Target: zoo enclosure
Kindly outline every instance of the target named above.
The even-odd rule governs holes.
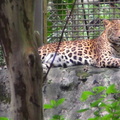
[[[110,19],[108,20],[116,19],[120,19],[120,1],[116,0],[99,0],[101,1],[95,0],[76,0],[76,3],[73,11],[63,35],[63,40],[67,40],[86,39],[90,39],[98,37],[103,30],[104,28],[102,22],[103,19]],[[69,15],[72,8],[72,6],[75,1],[75,0],[49,0],[48,4],[47,5],[47,11],[46,9],[47,16],[43,17],[47,20],[43,20],[47,22],[47,26],[45,26],[46,28],[44,32],[45,37],[43,38],[47,39],[47,42],[54,42],[59,41],[61,34],[61,33],[66,22],[66,20]]]
[[[120,19],[120,1],[118,0],[99,0],[101,1],[95,0],[76,0],[76,2],[73,13],[71,15],[68,23],[63,36],[63,40],[67,40],[86,39],[91,39],[97,37],[102,32],[104,28],[102,22],[103,19]],[[44,36],[44,41],[50,42],[54,42],[59,41],[61,34],[62,31],[65,24],[66,20],[69,15],[73,4],[75,0],[48,0],[44,0],[44,7],[43,12],[44,10],[43,16],[44,14],[44,33],[43,38]],[[4,66],[5,65],[2,48],[0,45],[0,66]],[[42,21],[41,24],[42,25],[43,24]]]

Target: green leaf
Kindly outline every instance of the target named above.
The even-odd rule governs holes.
[[[81,96],[80,100],[83,101],[87,100],[91,95],[94,95],[94,93],[90,91],[84,91]]]
[[[56,105],[56,101],[55,100],[51,100],[50,103],[52,107],[55,107]]]
[[[99,87],[95,87],[92,89],[95,93],[96,91],[96,94],[100,93],[106,89],[106,87],[104,86],[97,86]]]
[[[59,115],[54,115],[53,118],[56,119],[60,119],[61,116]]]
[[[49,120],[65,120],[63,116],[61,115],[55,115],[52,117],[53,118]]]
[[[98,120],[98,117],[94,117],[96,118],[90,118],[87,120]]]
[[[117,107],[120,108],[120,102],[118,101],[114,101],[116,102],[111,103],[111,108],[115,108],[116,110]]]
[[[114,113],[117,117],[117,114],[120,118],[120,110],[116,111]]]
[[[44,104],[43,107],[45,109],[52,109],[54,107],[50,104]]]
[[[106,90],[106,93],[109,94],[114,93],[118,93],[118,92],[114,84],[113,84],[109,86],[108,86]]]
[[[91,107],[98,107],[101,103],[103,99],[104,101],[104,98],[101,98],[91,103],[90,104]]]
[[[100,111],[98,110],[94,112],[94,115],[100,117]]]
[[[56,100],[56,104],[57,106],[62,104],[65,100],[65,98],[63,98],[59,99],[57,102]]]
[[[115,106],[114,107],[115,110],[120,110],[120,104]]]
[[[11,120],[5,117],[0,117],[0,120]]]
[[[105,111],[109,112],[107,113],[112,113],[112,110],[110,104],[107,104],[105,107]]]
[[[51,109],[55,107],[57,107],[65,101],[65,98],[62,98],[58,100],[57,101],[53,100],[50,101],[50,104],[44,104],[44,107],[43,105],[44,109]]]
[[[113,115],[111,114],[107,114],[103,116],[102,115],[101,120],[116,120],[111,118],[113,118]]]
[[[107,106],[104,102],[100,102],[99,107],[106,107]]]
[[[87,109],[83,109],[76,111],[80,113],[81,113],[86,111],[91,109],[89,108],[85,108]]]

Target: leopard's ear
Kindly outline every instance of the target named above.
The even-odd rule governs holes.
[[[110,24],[112,22],[108,20],[103,20],[104,27],[105,26],[106,26]]]

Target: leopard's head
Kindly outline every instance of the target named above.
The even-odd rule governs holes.
[[[111,44],[118,46],[120,46],[120,20],[113,20],[111,21],[107,20],[103,20],[103,22],[105,26],[105,30],[107,37],[107,38]]]

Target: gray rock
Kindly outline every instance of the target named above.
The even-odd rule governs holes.
[[[10,107],[10,90],[9,85],[8,70],[6,69],[1,69],[0,72],[0,117],[9,117],[10,115],[9,111],[11,110],[9,109]]]
[[[50,100],[57,100],[61,98],[65,98],[66,99],[64,103],[54,109],[52,109],[44,110],[44,114],[45,120],[49,120],[51,119],[53,115],[63,115],[65,118],[65,120],[78,120],[76,119],[86,120],[89,118],[94,116],[93,113],[96,110],[94,109],[90,110],[83,113],[78,113],[77,111],[81,109],[87,108],[91,102],[98,99],[100,96],[101,95],[97,95],[93,97],[91,97],[85,102],[81,102],[79,99],[83,91],[90,91],[93,87],[98,86],[107,86],[111,84],[115,84],[118,89],[120,89],[120,70],[117,68],[98,68],[90,66],[73,66],[75,67],[61,68],[53,68],[51,69],[49,75],[48,73],[47,81],[43,87],[43,96],[44,104],[49,104]],[[7,70],[3,69],[4,70],[0,70],[0,116],[9,117],[10,97],[9,81],[8,74]],[[112,97],[114,96],[109,96]]]
[[[88,66],[73,66],[75,67],[70,67],[65,69],[61,68],[52,68],[48,76],[48,79],[43,91],[44,95],[44,104],[48,104],[50,101],[51,100],[56,100],[61,98],[65,98],[66,100],[63,104],[58,107],[57,107],[54,109],[49,109],[44,111],[45,120],[50,120],[50,117],[51,119],[53,115],[57,115],[59,114],[64,116],[65,118],[65,120],[74,120],[78,119],[85,120],[94,116],[93,113],[93,112],[95,109],[90,110],[83,113],[78,113],[77,111],[81,109],[83,109],[89,107],[89,104],[95,100],[99,99],[99,95],[92,97],[85,102],[81,102],[79,99],[83,91],[88,91],[92,89],[93,87],[98,86],[107,86],[111,84],[115,84],[118,89],[120,89],[120,70],[117,68],[99,68]]]

